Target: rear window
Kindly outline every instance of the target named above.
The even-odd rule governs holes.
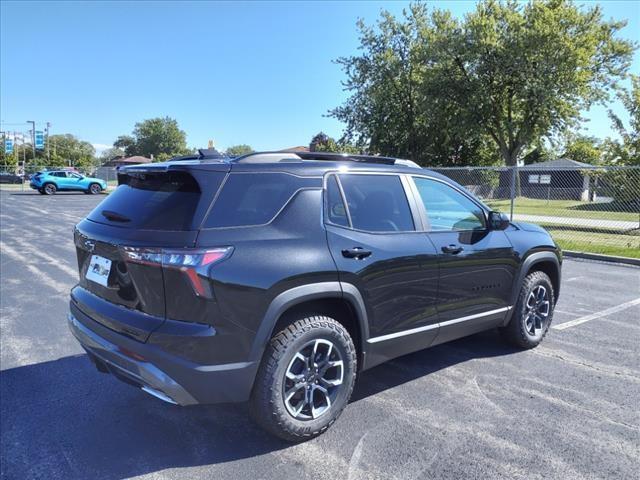
[[[208,195],[203,195],[200,185],[192,175],[184,172],[161,172],[120,176],[120,185],[88,215],[89,220],[129,228],[170,231],[194,230],[198,228],[212,198],[211,191],[215,194],[225,176],[225,172],[205,172]]]
[[[282,173],[261,172],[263,173],[232,173],[225,183],[204,225],[205,228],[212,228],[261,225],[269,223],[286,204],[291,197],[301,188],[320,187],[320,179],[311,177],[306,178]]]

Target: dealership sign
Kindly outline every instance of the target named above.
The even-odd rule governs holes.
[[[35,131],[35,148],[38,149],[44,149],[44,135],[43,131]]]

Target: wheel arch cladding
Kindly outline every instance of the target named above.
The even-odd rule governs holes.
[[[366,312],[359,292],[355,291],[355,295],[350,287],[343,293],[340,282],[323,282],[293,288],[282,293],[273,300],[268,309],[257,333],[251,350],[250,359],[254,361],[260,361],[267,345],[272,336],[294,321],[306,315],[324,315],[333,318],[344,326],[351,336],[358,355],[358,365],[362,366],[364,362],[366,343],[368,336],[368,329]]]
[[[525,277],[534,271],[541,271],[549,276],[554,290],[554,303],[557,302],[560,290],[561,274],[561,264],[556,252],[550,251],[537,251],[526,256],[522,264],[518,277],[517,282],[512,293],[512,305],[514,305]]]

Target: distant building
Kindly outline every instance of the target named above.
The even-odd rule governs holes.
[[[595,200],[594,186],[588,171],[593,165],[564,158],[524,166],[520,171],[520,186],[522,195],[531,198],[539,198],[563,200],[570,200],[591,201]]]
[[[564,158],[526,165],[518,168],[519,178],[519,195],[523,197],[545,199],[591,201],[595,201],[595,194],[596,182],[591,179],[589,172],[593,165]],[[511,169],[505,168],[500,170],[500,180],[498,186],[493,194],[498,198],[510,198],[512,173]]]
[[[142,156],[133,156],[129,157],[117,157],[108,161],[103,164],[103,167],[116,167],[130,165],[151,163],[153,159]]]

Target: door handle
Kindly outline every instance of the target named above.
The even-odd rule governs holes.
[[[361,247],[354,247],[352,248],[342,250],[342,255],[347,258],[363,259],[370,256],[373,252],[365,250]]]
[[[454,244],[450,244],[450,245],[441,247],[443,248],[440,249],[445,253],[451,254],[455,255],[463,251],[463,247]]]

